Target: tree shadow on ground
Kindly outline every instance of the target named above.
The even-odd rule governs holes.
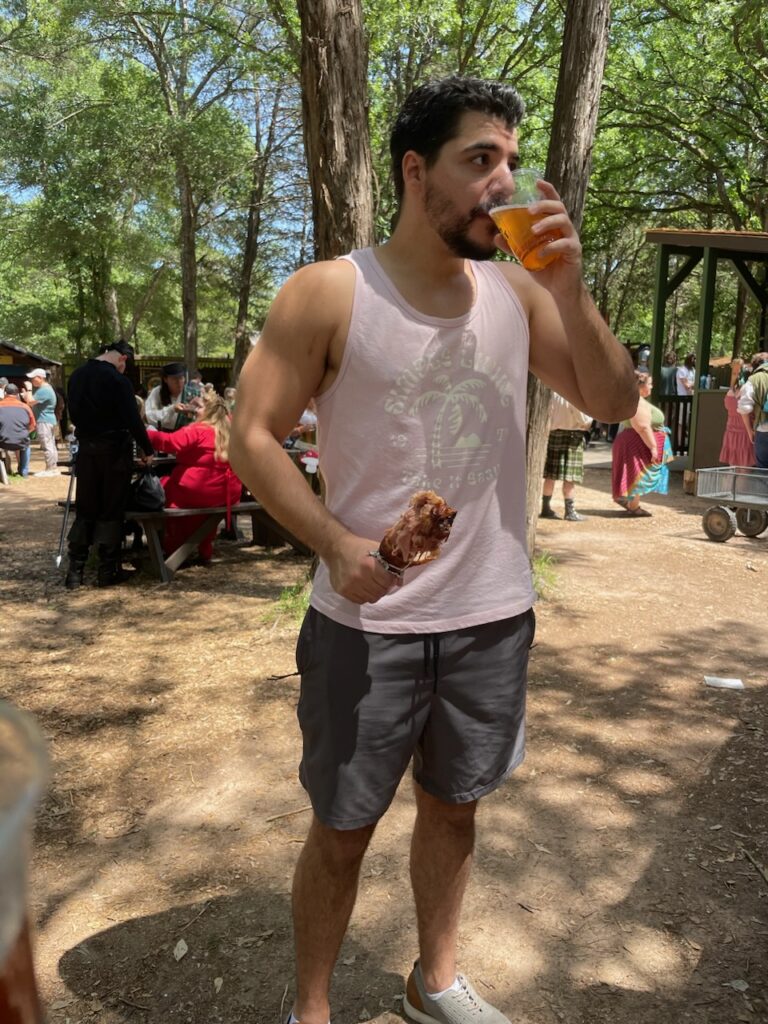
[[[539,1024],[567,1019],[579,1024],[652,1019],[714,1024],[741,1019],[735,1013],[765,1012],[757,965],[765,961],[768,905],[744,849],[758,856],[768,837],[764,791],[765,690],[710,691],[700,681],[711,669],[711,631],[659,629],[653,643],[637,652],[612,635],[555,647],[543,639],[533,653],[530,698],[531,752],[522,773],[483,802],[475,873],[465,913],[460,960],[485,996]],[[63,955],[61,973],[70,990],[105,1007],[99,1021],[154,1020],[274,1022],[292,972],[287,887],[306,821],[281,814],[306,800],[294,781],[298,752],[284,741],[297,698],[297,683],[242,677],[238,693],[205,682],[206,719],[192,722],[183,749],[162,744],[162,719],[172,711],[173,686],[159,693],[160,707],[147,714],[137,695],[158,696],[157,683],[148,668],[112,697],[121,708],[75,715],[50,711],[43,725],[73,747],[63,759],[50,796],[54,806],[67,808],[68,777],[78,770],[93,735],[114,735],[121,758],[109,765],[109,781],[90,776],[91,789],[104,785],[109,813],[95,822],[87,816],[88,791],[81,789],[53,832],[69,878],[41,911],[45,922],[67,902],[105,886],[108,872],[124,878],[115,915],[134,908],[161,871],[165,889],[157,901],[173,905],[97,933],[99,961],[87,960],[91,939]],[[413,808],[407,782],[376,836],[364,869],[360,905],[338,968],[333,1020],[348,1024],[392,1006],[415,943],[408,896],[407,842]],[[765,645],[756,641],[715,668],[757,680],[767,664]],[[171,953],[179,936],[199,952],[175,962]],[[211,906],[182,930],[204,905],[188,897],[213,890]],[[79,680],[84,697],[98,693],[99,677]],[[567,620],[575,627],[587,620],[585,613],[573,610]],[[727,985],[743,979],[751,988],[743,995]],[[738,621],[722,623],[725,635],[738,635]],[[242,724],[227,734],[226,715]]]
[[[685,606],[675,605],[679,580],[657,576],[644,587],[630,548],[606,595],[598,585],[579,603],[580,572],[564,580],[565,598],[548,601],[531,671],[529,756],[522,770],[481,805],[477,860],[462,927],[460,963],[485,996],[528,1024],[734,1023],[768,1019],[761,968],[765,962],[768,888],[746,852],[762,862],[768,838],[765,788],[766,640],[735,613],[709,626],[705,606],[721,600],[703,584]],[[292,669],[292,637],[256,627],[266,602],[252,599],[250,564],[227,565],[229,591],[220,598],[216,575],[179,574],[178,583],[69,597],[23,569],[9,583],[11,636],[15,647],[34,651],[34,665],[13,671],[7,692],[41,718],[54,757],[54,778],[41,814],[32,896],[43,961],[41,977],[54,1005],[74,996],[69,1020],[115,1024],[151,1020],[190,1024],[276,1024],[285,986],[292,981],[288,888],[307,822],[305,795],[298,784],[297,681],[267,678]],[[350,1024],[392,1006],[416,949],[406,862],[414,802],[405,782],[363,865],[360,900],[335,978],[334,1024]],[[570,550],[557,559],[598,577],[617,550],[597,544],[591,552]],[[274,573],[268,556],[258,563],[269,594],[290,582],[290,566],[281,562]],[[744,676],[744,692],[705,690],[701,678],[708,673]],[[751,614],[760,610],[759,578],[748,574],[742,591]],[[190,947],[181,961],[172,956],[179,937]],[[62,1001],[56,966],[71,992]],[[24,559],[36,551],[31,541],[18,549]],[[670,506],[692,516],[681,497]]]
[[[620,643],[574,646],[566,657],[544,644],[535,652],[531,675],[531,752],[525,772],[489,797],[481,809],[477,858],[462,930],[461,964],[484,995],[525,1024],[609,1024],[647,1020],[699,1024],[765,1020],[768,1013],[762,970],[768,950],[768,887],[744,851],[758,858],[768,838],[763,755],[768,699],[766,690],[720,691],[687,687],[684,701],[679,700],[680,671],[698,673],[707,635],[703,628],[682,637],[671,632],[638,663],[628,660],[612,675],[596,668],[628,655]],[[139,916],[99,932],[62,954],[59,972],[82,1012],[99,1007],[102,1024],[141,1020],[278,1024],[280,1005],[293,994],[288,878],[298,849],[295,821],[289,817],[271,824],[272,849],[282,850],[282,875],[271,860],[251,859],[250,886],[190,903],[181,894],[215,884],[222,824],[196,834],[207,855],[197,874],[183,858],[171,867],[178,902],[167,910]],[[414,939],[408,904],[407,839],[413,806],[406,782],[391,817],[383,821],[363,870],[360,904],[338,963],[334,988],[334,1022],[350,1024],[396,1009]],[[124,840],[104,847],[103,860],[156,858],[162,844],[183,845],[187,832],[165,812],[156,816],[143,845],[128,852]],[[284,688],[273,682],[255,694],[254,711],[267,720],[287,700]],[[746,677],[763,672],[765,651],[755,647],[738,666]],[[266,741],[265,758],[286,760],[286,751]],[[189,951],[177,962],[173,952],[182,937]],[[731,987],[731,981],[746,982],[745,993]]]
[[[284,1020],[292,1004],[294,987],[289,895],[252,887],[232,896],[173,907],[167,911],[126,921],[92,936],[65,952],[59,963],[60,973],[70,992],[82,1002],[70,1012],[93,1010],[100,1013],[99,1020],[111,1022],[140,1020],[158,1022],[203,1021],[233,1024],[264,1024]],[[334,976],[344,981],[334,985],[334,1020],[360,1020],[363,1008],[375,1015],[396,1005],[403,990],[403,977],[380,969],[375,948],[347,940]]]
[[[764,739],[768,716],[768,694],[764,688],[741,691],[712,690],[703,686],[702,653],[709,651],[710,633],[703,627],[683,635],[663,632],[633,668],[622,646],[604,642],[568,652],[535,650],[531,689],[532,773],[515,792],[489,798],[475,883],[506,904],[510,935],[523,965],[507,991],[506,1007],[520,1005],[527,1021],[567,1020],[579,1024],[606,1024],[617,1021],[691,1021],[700,1024],[768,1020],[763,968],[768,952],[768,885],[747,854],[759,859],[768,842]],[[766,647],[758,643],[748,653],[732,654],[740,675],[763,681]],[[694,675],[696,687],[683,683],[680,672]],[[743,993],[730,985],[734,980],[750,987]],[[684,688],[688,707],[676,692]],[[602,673],[584,666],[603,665]]]

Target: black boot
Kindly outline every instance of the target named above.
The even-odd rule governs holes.
[[[575,509],[574,499],[565,499],[565,520],[573,522],[583,521],[586,517],[579,514]]]
[[[98,543],[98,551],[99,561],[97,571],[97,586],[106,587],[121,583],[130,578],[131,574],[124,571],[121,564],[122,544],[122,522],[118,521],[97,523],[96,539]]]
[[[95,523],[76,517],[68,535],[68,567],[65,579],[65,587],[70,590],[78,589],[83,583],[84,571],[91,543],[93,539],[95,527]]]
[[[76,559],[70,554],[68,567],[65,579],[65,587],[69,590],[73,590],[79,588],[83,583],[85,564],[85,559]]]
[[[551,508],[551,496],[544,495],[542,498],[542,508],[540,514],[540,518],[555,519],[559,519],[561,518],[555,510]]]

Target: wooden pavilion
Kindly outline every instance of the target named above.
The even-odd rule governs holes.
[[[717,270],[720,261],[729,261],[761,308],[760,333],[762,347],[768,349],[768,233],[759,232],[650,229],[646,231],[646,241],[658,245],[650,365],[654,382],[660,381],[660,369],[664,350],[667,302],[699,263],[703,263],[696,352],[697,380],[693,397],[660,396],[654,391],[654,402],[664,409],[677,452],[687,455],[690,469],[717,465],[719,449],[726,418],[721,391],[704,391],[699,386],[699,374],[706,374],[709,367]],[[674,256],[685,257],[670,278],[670,262]],[[755,265],[762,268],[760,282],[754,272]]]

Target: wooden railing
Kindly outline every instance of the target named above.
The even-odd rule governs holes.
[[[692,396],[675,396],[661,395],[655,400],[655,404],[664,412],[666,425],[670,428],[671,435],[670,439],[674,455],[688,455],[692,405]]]

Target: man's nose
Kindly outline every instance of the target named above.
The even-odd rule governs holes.
[[[512,170],[507,163],[502,163],[496,169],[493,176],[493,180],[495,185],[511,190],[513,186],[514,180],[512,174]]]

